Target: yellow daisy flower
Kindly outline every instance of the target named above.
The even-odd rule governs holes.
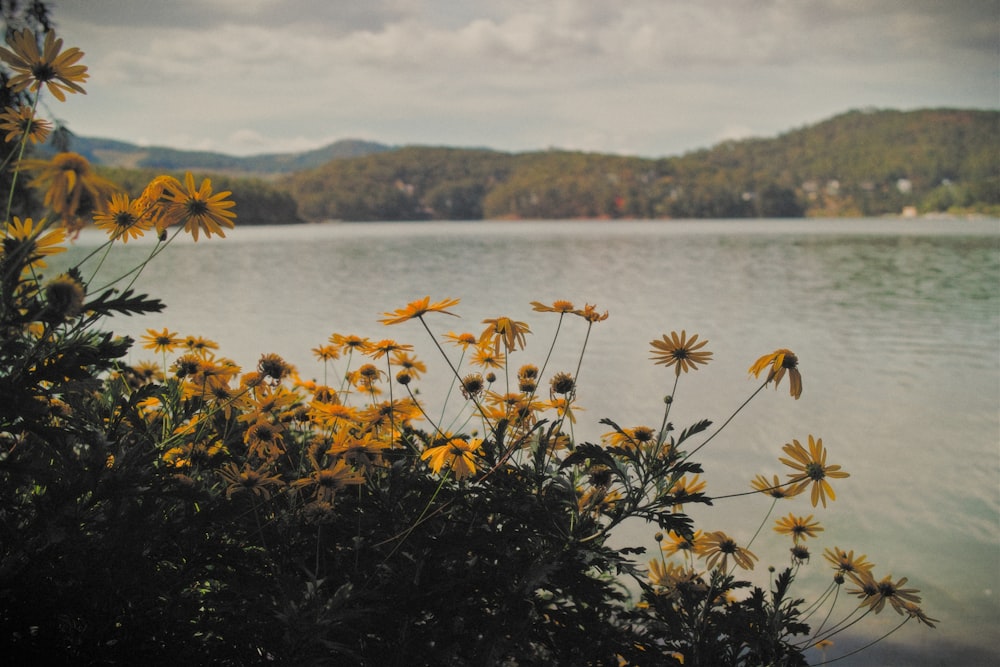
[[[442,336],[448,341],[465,350],[470,346],[474,346],[478,344],[478,339],[474,334],[466,332],[461,333],[449,332]]]
[[[806,517],[796,516],[790,513],[788,516],[776,520],[774,531],[782,534],[786,534],[791,536],[795,545],[806,538],[815,538],[817,533],[824,530],[817,522],[812,522],[813,514]]]
[[[30,185],[44,191],[44,204],[58,214],[69,227],[75,228],[83,224],[78,219],[78,213],[83,212],[96,211],[101,212],[105,210],[105,203],[115,192],[117,188],[114,183],[98,175],[91,166],[88,160],[81,155],[71,152],[57,153],[51,160],[23,160],[22,169],[37,173],[31,181]]]
[[[232,192],[226,191],[213,194],[210,179],[204,178],[200,186],[196,189],[193,175],[187,171],[183,186],[177,181],[165,181],[163,193],[166,199],[161,227],[165,228],[177,224],[182,224],[187,232],[191,233],[194,240],[198,240],[200,231],[204,231],[207,238],[215,234],[224,238],[223,226],[232,230],[236,213],[230,210],[236,203],[228,198]]]
[[[140,338],[144,349],[149,349],[159,353],[165,353],[172,352],[178,348],[182,341],[178,337],[177,332],[170,332],[166,327],[162,331],[158,332],[153,329],[147,329],[147,333]]]
[[[371,345],[364,353],[374,359],[379,359],[395,352],[400,351],[404,352],[413,350],[413,345],[401,344],[389,339],[384,339]]]
[[[468,440],[459,436],[448,440],[445,444],[427,449],[421,454],[421,460],[429,460],[428,465],[435,474],[440,474],[442,468],[447,467],[454,471],[455,478],[460,480],[475,473],[476,469],[476,452],[482,447],[482,439]]]
[[[477,347],[469,363],[484,368],[491,368],[500,369],[504,367],[505,360],[505,356],[502,352],[495,351],[493,347],[488,345],[481,345]]]
[[[4,113],[0,115],[0,132],[6,132],[5,141],[9,143],[16,143],[26,136],[33,143],[44,142],[52,129],[52,125],[49,121],[35,117],[33,110],[27,106],[16,107],[6,107]]]
[[[802,395],[802,384],[801,375],[797,367],[798,361],[797,356],[791,351],[787,349],[779,349],[772,353],[761,357],[750,367],[748,372],[757,378],[766,368],[770,367],[767,382],[774,381],[776,390],[787,370],[790,384],[790,395],[797,399]]]
[[[98,212],[93,215],[95,225],[105,231],[111,240],[121,239],[124,244],[131,238],[138,238],[153,227],[153,222],[151,218],[145,215],[140,202],[131,199],[125,194],[113,194],[105,212]]]
[[[826,460],[827,454],[820,437],[814,440],[813,435],[808,436],[809,452],[798,441],[793,439],[792,443],[784,445],[783,450],[790,458],[779,458],[780,462],[797,471],[789,474],[790,481],[796,483],[795,489],[797,494],[812,484],[811,501],[814,508],[820,500],[825,508],[828,495],[831,501],[836,499],[835,493],[826,478],[845,478],[850,475],[842,470],[840,465],[827,465]]]
[[[46,224],[44,219],[35,222],[30,218],[21,219],[15,216],[12,222],[6,223],[0,247],[0,257],[19,257],[24,263],[25,269],[32,268],[44,268],[46,264],[43,258],[47,256],[65,252],[65,230],[61,227],[49,231],[45,231]]]
[[[46,32],[42,51],[38,49],[37,37],[32,31],[26,29],[13,33],[9,41],[10,49],[0,47],[0,59],[9,65],[15,74],[6,84],[14,93],[26,90],[37,91],[44,85],[52,95],[60,101],[66,101],[64,92],[85,94],[85,90],[79,85],[88,78],[87,67],[76,63],[83,57],[84,53],[74,46],[62,51],[63,40],[50,31]]]
[[[577,309],[569,312],[571,312],[587,320],[588,322],[593,323],[606,320],[609,316],[608,311],[604,311],[603,313],[598,313],[596,309],[596,305],[588,304],[587,303],[583,309]]]
[[[533,310],[537,312],[554,312],[562,314],[574,312],[575,308],[572,302],[561,300],[556,300],[551,306],[535,301],[529,303],[533,306]]]
[[[422,299],[411,302],[404,308],[390,312],[382,313],[387,317],[378,321],[386,325],[392,325],[401,323],[416,318],[422,318],[423,315],[430,312],[438,312],[458,317],[446,309],[456,305],[461,301],[458,299],[450,298],[431,304],[429,295]]]
[[[237,493],[250,492],[261,497],[266,500],[271,497],[271,487],[280,487],[284,485],[279,474],[268,474],[263,465],[260,469],[254,469],[248,464],[244,464],[242,468],[238,467],[235,463],[230,462],[223,466],[217,473],[228,483],[226,494],[228,499]]]
[[[292,482],[291,487],[297,489],[312,488],[315,501],[332,502],[337,491],[346,487],[359,485],[364,483],[364,476],[341,459],[336,459],[328,466],[322,466],[315,459],[312,461],[313,471],[306,476]]]
[[[907,605],[918,605],[922,600],[917,594],[920,590],[901,588],[909,581],[905,577],[893,583],[891,574],[876,582],[870,572],[864,572],[853,577],[858,588],[847,592],[862,599],[859,606],[866,606],[876,613],[882,612],[887,601],[897,613],[902,614],[906,611],[908,612]]]
[[[689,537],[677,533],[671,529],[667,536],[668,540],[662,544],[661,549],[666,555],[673,555],[683,552],[688,554],[699,555],[704,549],[704,538],[702,530],[697,530]]]
[[[800,492],[796,484],[780,481],[779,476],[774,474],[772,480],[768,480],[765,476],[758,474],[751,482],[751,486],[757,491],[767,494],[774,498],[780,499],[793,497]]]
[[[855,557],[853,550],[849,551],[845,551],[835,546],[832,551],[826,548],[824,552],[824,557],[833,567],[837,571],[836,574],[840,576],[845,574],[852,575],[855,573],[870,572],[873,568],[874,564],[867,561],[867,555],[861,554]]]
[[[754,561],[758,559],[756,555],[748,550],[741,547],[730,537],[720,530],[705,535],[705,542],[701,557],[706,559],[706,563],[709,569],[717,567],[724,572],[727,568],[728,558],[731,556],[736,564],[741,568],[750,570],[754,569]]]
[[[480,346],[491,343],[495,354],[499,355],[502,343],[507,353],[519,348],[524,349],[526,344],[525,335],[531,333],[530,329],[526,323],[513,320],[507,317],[499,317],[492,319],[485,319],[481,322],[489,325],[481,334],[478,341]]]
[[[398,366],[405,370],[411,378],[418,379],[427,372],[427,368],[426,364],[415,357],[410,355],[404,351],[398,351],[393,354],[392,361],[393,365]]]
[[[675,367],[675,373],[678,377],[682,371],[696,370],[699,365],[707,364],[711,359],[713,353],[700,350],[707,344],[707,340],[698,341],[698,335],[693,335],[689,340],[684,330],[678,335],[675,331],[670,333],[669,338],[665,333],[660,340],[654,340],[650,342],[655,363]]]

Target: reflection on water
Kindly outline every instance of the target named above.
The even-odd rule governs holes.
[[[814,512],[827,529],[805,576],[819,590],[829,581],[821,547],[835,545],[867,553],[881,575],[907,576],[925,595],[925,609],[943,622],[936,632],[908,627],[892,642],[847,664],[941,664],[946,644],[952,661],[970,647],[996,653],[987,640],[996,629],[1000,586],[1000,225],[996,222],[860,221],[710,221],[655,223],[453,223],[325,225],[236,229],[229,238],[172,246],[145,271],[137,285],[169,304],[163,315],[113,320],[118,332],[138,335],[150,326],[219,340],[224,354],[250,366],[262,352],[281,353],[309,377],[323,372],[308,352],[334,331],[415,343],[422,358],[433,363],[435,354],[418,326],[387,330],[375,323],[380,314],[424,296],[462,298],[459,321],[445,316],[429,321],[441,331],[480,331],[482,318],[504,315],[531,322],[534,342],[510,364],[542,361],[556,320],[530,311],[530,300],[592,302],[612,315],[593,329],[580,382],[577,437],[596,440],[605,429],[596,420],[610,416],[624,426],[657,423],[671,377],[648,360],[648,341],[676,328],[708,337],[715,359],[706,369],[682,378],[672,415],[680,426],[705,416],[719,423],[755,388],[745,371],[754,358],[781,346],[793,349],[800,357],[806,392],[798,402],[782,392],[766,392],[701,454],[712,495],[743,491],[756,473],[783,473],[776,459],[783,442],[813,434],[823,438],[833,461],[850,472],[830,510]],[[698,513],[707,529],[752,534],[770,503],[753,497]],[[582,322],[561,332],[562,347],[549,368],[572,371],[583,337]],[[133,242],[112,261],[125,268],[149,252],[150,246]],[[786,546],[754,545],[763,562],[786,563]],[[449,378],[440,375],[425,382],[425,401],[441,396]],[[652,547],[651,530],[639,525],[621,539]],[[812,507],[789,504],[789,509],[808,515]],[[898,619],[884,618],[885,631]]]

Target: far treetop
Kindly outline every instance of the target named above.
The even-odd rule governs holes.
[[[107,140],[73,138],[71,148],[106,168],[104,173],[127,188],[142,181],[147,170],[196,172],[214,176],[220,187],[233,190],[242,224],[332,220],[356,221],[449,219],[704,218],[826,216],[869,216],[914,211],[1000,214],[1000,111],[934,109],[915,111],[854,111],[772,138],[731,141],[680,156],[655,159],[553,150],[512,154],[493,150],[417,146],[391,147],[371,142],[342,141],[312,152],[244,157],[135,146]]]

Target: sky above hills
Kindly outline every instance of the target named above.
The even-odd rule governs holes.
[[[67,46],[81,47],[90,70],[87,92],[48,109],[79,135],[241,155],[308,150],[346,137],[393,144],[477,146],[513,151],[559,148],[650,156],[676,155],[727,139],[773,135],[855,108],[1000,108],[1000,2],[993,0],[473,0],[51,0],[54,21]]]

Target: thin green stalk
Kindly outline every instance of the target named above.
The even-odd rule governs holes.
[[[662,443],[666,440],[667,434],[667,429],[669,414],[674,401],[679,380],[680,374],[675,372],[675,380],[671,392],[665,400],[664,414],[658,436],[656,452],[658,453]]]
[[[683,461],[689,458],[706,445],[720,433],[735,417],[758,393],[765,388],[770,380],[763,383],[734,411],[726,421],[703,442],[697,447],[682,458]]]
[[[767,522],[773,510],[776,505],[778,498],[774,497],[772,503],[769,509],[761,523],[758,527],[756,531],[751,538],[744,548],[749,549]]]
[[[30,129],[30,120],[28,126],[21,139],[17,154],[16,167],[12,171],[5,216],[4,220],[9,220],[12,208],[17,179],[20,172],[19,167],[24,155]],[[41,87],[38,88],[32,101],[31,110],[33,119],[38,104],[41,93]]]
[[[100,292],[107,289],[131,275],[133,279],[122,289],[126,290],[132,287],[145,267],[157,256],[183,231],[183,227],[178,226],[172,235],[165,241],[158,241],[147,258],[125,273],[110,281],[100,288],[94,291]]]
[[[407,538],[423,520],[446,481],[450,474],[451,468],[449,467],[445,472],[431,497],[418,517],[402,535],[400,535],[397,543],[387,555],[383,558],[382,563],[386,562],[399,548]]]
[[[910,620],[910,617],[906,617],[896,626],[881,636],[856,649],[831,660],[824,660],[820,665],[826,665],[834,663],[857,654],[867,649],[890,636]]]
[[[454,377],[461,381],[461,377],[459,372],[443,349],[441,345],[437,340],[424,319],[422,315],[416,317],[422,324],[433,342],[453,373]],[[470,397],[491,432],[496,428],[490,421],[486,413],[484,408],[476,397]]]

